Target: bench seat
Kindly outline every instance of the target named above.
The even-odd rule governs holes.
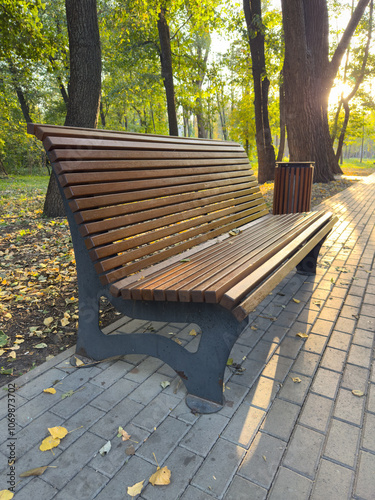
[[[281,215],[270,214],[242,147],[234,142],[152,135],[30,124],[27,130],[42,141],[54,170],[64,202],[72,236],[76,259],[80,307],[77,353],[98,360],[130,353],[142,353],[158,357],[171,365],[183,380],[189,393],[188,405],[203,412],[216,411],[223,402],[222,388],[225,366],[231,348],[246,323],[247,316],[266,295],[295,267],[301,272],[315,273],[319,247],[336,222],[336,217],[324,211]],[[198,351],[193,354],[163,336],[143,334],[104,336],[99,327],[99,300],[104,295],[120,312],[140,319],[197,323],[203,329]]]

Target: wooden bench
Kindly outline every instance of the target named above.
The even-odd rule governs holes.
[[[42,140],[58,180],[70,226],[76,259],[79,293],[79,322],[76,353],[97,360],[134,353],[152,355],[169,364],[180,376],[188,390],[187,403],[193,410],[205,413],[219,410],[223,402],[223,377],[228,357],[232,347],[246,323],[248,315],[295,266],[301,272],[315,273],[317,256],[322,243],[337,220],[331,213],[315,212],[281,215],[270,215],[243,148],[232,142],[29,124],[27,131]],[[130,317],[148,320],[198,324],[202,330],[198,351],[192,353],[166,336],[150,333],[104,335],[99,326],[99,300],[106,296],[116,309]]]

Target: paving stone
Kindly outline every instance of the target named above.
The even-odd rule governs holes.
[[[345,299],[345,305],[351,306],[359,308],[361,307],[362,301],[361,297],[356,296],[348,294],[346,298]]]
[[[118,472],[105,486],[100,493],[96,496],[95,500],[123,499],[127,497],[127,488],[132,486],[140,481],[145,480],[144,486],[146,486],[149,478],[156,470],[156,466],[136,456],[132,456],[128,461]]]
[[[250,388],[264,367],[264,362],[252,359],[247,359],[242,363],[242,367],[246,370],[240,375],[232,375],[231,381],[235,382],[236,384],[243,385]]]
[[[131,445],[135,451],[141,447],[145,439],[149,437],[150,433],[143,429],[137,427],[131,423],[125,427],[126,432],[131,436],[129,440],[125,442],[115,434],[111,440],[111,449],[109,453],[103,457],[98,452],[88,464],[91,468],[112,479],[117,472],[130,458],[126,453],[126,451]]]
[[[292,337],[286,336],[281,342],[279,347],[277,348],[276,353],[279,355],[290,358],[295,359],[299,353],[302,348],[304,342],[301,338],[297,337]]]
[[[360,390],[365,393],[367,389],[367,384],[369,376],[369,370],[367,369],[350,364],[347,363],[345,367],[343,377],[340,385],[344,388],[352,390],[355,389]]]
[[[368,411],[375,413],[375,386],[374,384],[370,384],[369,386],[368,393]]]
[[[201,464],[203,459],[195,454],[178,446],[170,456],[165,463],[165,464],[172,472],[170,485],[153,487],[150,483],[142,493],[142,497],[146,500],[159,500],[176,499],[180,498],[187,485]]]
[[[168,380],[163,374],[155,373],[137,387],[134,391],[129,394],[129,398],[139,403],[146,405],[151,401],[159,394],[163,391],[161,383],[166,381],[171,382],[171,380]]]
[[[355,463],[359,436],[360,436],[360,429],[352,425],[333,419],[328,433],[328,437],[325,448],[324,456],[341,463],[350,467],[354,467]]]
[[[164,364],[163,361],[153,357],[148,357],[143,361],[139,365],[135,367],[125,375],[125,378],[134,382],[141,383],[147,379]]]
[[[340,316],[343,318],[347,318],[352,320],[354,316],[354,318],[358,316],[360,307],[348,306],[350,305],[344,305],[341,310],[340,312]]]
[[[361,310],[361,314],[368,317],[372,317],[374,308],[373,309],[373,305],[367,304],[362,304]]]
[[[181,399],[179,403],[172,411],[170,415],[188,424],[193,424],[199,418],[197,414],[193,414],[191,410],[186,404],[185,399]]]
[[[370,499],[374,498],[375,486],[375,455],[361,450],[359,460],[359,466],[356,480],[355,489],[355,494],[364,499]]]
[[[247,396],[244,398],[244,402],[250,405],[266,410],[269,408],[276,395],[280,389],[280,384],[271,379],[266,377],[260,376],[254,384]]]
[[[350,349],[348,359],[348,363],[354,364],[358,366],[363,366],[361,367],[369,368],[371,360],[371,349],[364,347],[356,345],[352,345]]]
[[[337,396],[335,409],[333,415],[337,418],[354,424],[360,426],[362,422],[363,412],[364,408],[365,398],[356,396],[351,391],[344,389],[340,389]]]
[[[326,498],[332,500],[341,500],[350,498],[352,479],[353,481],[353,472],[349,469],[327,460],[323,459],[321,461],[319,470],[314,484],[314,488],[312,493],[311,500],[321,500]]]
[[[327,347],[325,350],[320,366],[338,372],[342,372],[346,358],[347,354],[345,351],[338,350],[333,348]]]
[[[259,431],[239,468],[238,474],[247,479],[267,489],[270,487],[277,470],[286,445],[286,443],[278,439]]]
[[[240,445],[245,448],[248,448],[256,434],[263,419],[266,414],[263,410],[250,406],[244,402],[231,419],[230,422],[224,432],[222,433],[222,437],[230,441]]]
[[[167,457],[184,437],[191,427],[190,425],[171,417],[167,417],[159,427],[152,433],[148,439],[136,453],[140,457],[150,461],[152,463],[154,463],[153,453],[157,450],[157,459],[159,463],[163,463]]]
[[[224,397],[224,407],[220,411],[221,416],[231,417],[235,412],[243,400],[248,391],[249,390],[245,387],[235,383],[230,379],[225,386]]]
[[[263,336],[265,332],[264,331],[260,329],[252,330],[250,326],[250,325],[246,327],[239,337],[238,342],[243,345],[245,345],[249,347],[253,347]]]
[[[365,420],[365,424],[364,429],[362,447],[373,452],[375,452],[375,414],[367,413],[366,412]]]
[[[361,313],[360,317],[359,317],[357,326],[358,328],[375,332],[375,321],[374,317],[366,316],[365,316]]]
[[[309,335],[305,342],[303,346],[303,350],[314,353],[318,354],[322,353],[326,345],[328,340],[327,337],[315,334],[309,334]]]
[[[150,403],[134,418],[132,422],[140,427],[142,427],[150,432],[163,421],[180,402],[180,399],[177,398],[170,395],[161,393]]]
[[[298,317],[298,321],[312,325],[315,321],[319,313],[317,309],[312,308],[311,304],[310,306],[309,304],[309,308],[304,308],[306,309],[302,310]]]
[[[338,349],[345,351],[349,349],[350,344],[352,340],[352,336],[350,334],[342,333],[344,332],[333,331],[330,337],[328,344],[328,346],[333,348]]]
[[[125,427],[144,407],[144,406],[131,400],[127,399],[122,401],[113,407],[97,422],[91,427],[91,431],[104,439],[109,440],[116,434],[119,426]]]
[[[283,339],[284,339],[287,333],[288,329],[288,328],[285,327],[280,325],[278,321],[277,322],[277,323],[270,326],[266,332],[265,331],[262,337],[262,340],[273,343],[278,343]]]
[[[191,484],[214,496],[221,497],[227,488],[235,473],[244,455],[245,451],[243,448],[227,441],[219,438],[214,447],[210,452],[195,476],[192,479]]]
[[[275,343],[266,342],[262,340],[261,339],[251,351],[248,355],[249,358],[258,360],[262,361],[266,364],[266,361],[270,359],[270,358],[277,348],[278,344],[274,342]]]
[[[91,383],[100,387],[106,389],[112,385],[118,380],[122,378],[126,373],[134,368],[134,366],[119,359],[104,370],[99,374],[91,379],[90,383]]]
[[[103,389],[94,385],[88,383],[82,387],[76,392],[75,392],[70,396],[65,398],[52,407],[51,411],[64,418],[68,418],[75,413],[81,408],[102,393]]]
[[[96,496],[108,481],[108,478],[87,466],[86,466],[71,480],[63,490],[54,497],[57,500],[66,500],[69,498],[78,498],[81,500],[90,500],[96,497]]]
[[[312,385],[311,390],[316,393],[333,399],[336,394],[340,378],[340,374],[323,368],[319,368],[316,374]]]
[[[63,426],[68,429],[69,432],[61,442],[59,448],[63,450],[66,449],[83,434],[88,430],[101,418],[104,416],[104,412],[100,410],[89,405],[85,405],[83,408],[63,423]],[[47,426],[50,427],[57,425],[58,424],[51,425],[51,423]]]
[[[267,490],[241,477],[236,475],[233,480],[228,490],[222,499],[226,500],[265,500],[267,495]],[[182,500],[186,500],[184,496]],[[195,500],[195,498],[191,498],[191,500]]]
[[[335,325],[335,330],[350,334],[352,334],[356,326],[356,320],[347,318],[339,317]]]
[[[138,387],[138,384],[132,381],[122,378],[112,385],[93,400],[92,400],[90,404],[104,411],[106,411],[117,404]]]
[[[333,407],[333,401],[327,398],[314,394],[310,393],[307,398],[300,417],[299,422],[304,425],[312,428],[324,433],[326,433],[330,419]]]
[[[37,396],[23,405],[22,410],[17,412],[17,424],[23,427],[31,423],[35,419],[40,416],[43,412],[47,411],[53,407],[59,400],[55,397],[51,397],[51,395],[46,393],[42,393]]]
[[[218,413],[214,414],[201,415],[196,423],[194,424],[179,445],[201,456],[206,456],[215,443],[222,431],[230,420]]]
[[[335,323],[332,320],[330,321],[323,319],[319,316],[319,318],[314,324],[312,328],[310,333],[313,333],[324,336],[328,336],[331,332]],[[334,311],[331,316],[327,316],[332,318],[335,314]],[[326,310],[329,312],[329,308],[323,310]]]
[[[292,433],[294,425],[300,411],[300,407],[299,406],[280,399],[276,398],[266,416],[261,426],[262,431],[284,440],[287,441]]]
[[[40,478],[36,477],[27,484],[20,490],[16,490],[15,498],[22,500],[38,499],[49,500],[56,497],[55,496],[57,492],[58,494],[58,490]]]
[[[75,391],[96,376],[101,373],[101,369],[96,366],[88,368],[73,368],[74,371],[65,377],[55,388],[64,393],[65,393],[71,390]]]
[[[16,395],[16,400],[21,396],[27,400],[29,400],[41,393],[42,393],[44,389],[51,387],[56,384],[57,381],[61,381],[63,378],[67,376],[65,372],[56,368],[52,368],[38,377],[31,380],[27,383],[18,389]]]
[[[59,489],[63,488],[92,458],[92,457],[98,453],[100,448],[105,444],[105,440],[95,435],[88,431],[72,444],[68,449],[64,451],[54,460],[53,464],[57,468],[50,469],[44,478],[47,482],[56,488]]]
[[[356,329],[354,333],[353,340],[353,344],[355,344],[363,346],[371,349],[373,345],[374,340],[374,336],[375,334],[372,332],[360,329]]]
[[[183,495],[180,500],[212,500],[213,498],[212,496],[207,494],[201,490],[192,486],[188,486],[188,487]]]
[[[302,376],[293,372],[290,372],[281,389],[278,396],[280,398],[299,405],[302,405],[311,384],[312,379],[308,377]],[[293,379],[299,379],[301,382],[294,382]]]
[[[301,351],[298,356],[293,366],[293,371],[300,374],[308,376],[313,376],[320,360],[320,356],[316,354],[307,352],[305,351]]]
[[[288,469],[281,467],[279,471],[274,484],[268,498],[270,500],[308,500],[312,485],[312,481]]]
[[[262,372],[262,376],[264,376],[279,382],[283,382],[287,375],[290,370],[290,368],[293,363],[292,359],[281,356],[274,354]]]
[[[324,436],[317,432],[298,425],[297,424],[289,444],[282,464],[308,477],[313,480],[319,461],[322,447],[324,440]]]

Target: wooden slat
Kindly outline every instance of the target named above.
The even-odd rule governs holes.
[[[287,259],[303,244],[324,226],[327,227],[330,223],[331,213],[324,213],[321,217],[307,228],[292,241],[287,244],[283,249],[278,252],[268,260],[253,273],[243,279],[225,293],[220,302],[222,306],[228,309],[232,309],[234,307],[254,288]],[[314,238],[315,243],[313,246],[317,245]]]
[[[137,201],[119,205],[111,205],[107,207],[81,211],[75,214],[75,219],[78,224],[89,223],[92,221],[99,221],[110,218],[152,209],[174,205],[191,201],[193,203],[198,201],[203,195],[208,203],[213,198],[221,195],[223,200],[231,196],[235,198],[249,194],[255,194],[264,202],[259,189],[253,181],[243,189],[239,189],[240,186],[245,187],[245,185],[227,185],[221,188],[206,190],[204,192],[198,191],[184,193],[168,196],[151,198],[144,201]],[[93,231],[88,230],[88,233]]]
[[[202,277],[210,275],[227,266],[229,262],[236,262],[241,255],[249,255],[251,251],[261,244],[266,237],[264,234],[265,230],[272,232],[278,231],[279,222],[270,220],[258,225],[253,228],[241,233],[234,238],[230,238],[210,249],[210,252],[204,251],[197,254],[187,263],[180,263],[170,267],[154,276],[135,284],[132,288],[132,298],[138,297],[147,300],[160,300],[177,301],[179,290],[189,286],[193,282],[197,280],[202,281]],[[136,289],[140,289],[137,295]]]
[[[259,197],[259,195],[254,188],[246,192],[242,192],[234,198],[233,192],[210,197],[201,196],[200,198],[191,201],[175,203],[169,203],[165,205],[164,199],[156,200],[161,202],[155,207],[151,206],[149,201],[141,203],[144,207],[144,211],[135,210],[131,210],[131,206],[128,206],[129,214],[122,216],[114,217],[110,219],[103,218],[99,221],[80,225],[79,229],[82,236],[88,236],[97,233],[101,233],[143,222],[156,219],[174,214],[183,212],[181,220],[188,218],[189,210],[194,209],[200,209],[201,213],[208,211],[219,209],[222,202],[233,204],[235,198],[240,203],[245,201],[258,200],[259,204],[263,203],[263,199]],[[111,236],[110,241],[117,239]],[[159,226],[159,224],[155,224],[155,228]],[[214,203],[219,205],[212,206]],[[164,225],[163,221],[160,225]]]
[[[105,183],[101,184],[75,185],[64,188],[64,194],[69,201],[72,198],[122,192],[135,191],[160,187],[179,186],[185,184],[190,185],[192,180],[191,176],[186,175],[172,178],[156,179],[148,179],[137,181]],[[250,180],[248,172],[242,172],[225,173],[218,173],[214,175],[197,175],[193,178],[197,183],[201,183],[213,181],[217,182],[225,179],[228,183],[232,179],[239,178],[241,182]]]
[[[126,296],[129,287],[131,287],[137,282],[143,281],[159,273],[163,273],[166,268],[181,264],[181,260],[186,259],[193,259],[197,253],[204,255],[205,252],[212,253],[218,244],[224,243],[229,238],[229,234],[227,232],[223,232],[215,235],[213,237],[197,245],[170,257],[167,263],[161,261],[150,267],[144,268],[139,272],[123,278],[111,284],[110,291],[113,296],[118,297],[122,294],[124,298],[130,298],[130,295]],[[256,226],[261,225],[267,221],[272,219],[272,215],[268,213],[259,218],[255,218],[240,227],[244,230],[252,228],[254,230]]]
[[[233,313],[239,322],[240,321],[244,320],[255,308],[293,269],[331,230],[337,221],[337,217],[333,217],[317,234],[304,246],[299,250],[263,283],[248,297],[236,307],[234,308]],[[281,262],[285,261],[285,254],[280,256],[274,256],[274,266],[267,262],[267,269],[258,269],[258,275],[253,277],[255,282],[259,283],[264,280],[264,273],[267,272],[269,273],[271,268],[275,269]]]
[[[170,218],[170,221],[160,222],[156,225],[154,220],[143,223],[131,227],[113,231],[117,235],[105,234],[92,237],[86,239],[87,245],[94,249],[89,252],[94,261],[111,256],[97,264],[97,268],[98,272],[105,272],[132,260],[129,250],[136,247],[137,257],[134,258],[139,258],[152,251],[152,248],[161,243],[158,240],[170,237],[170,241],[164,241],[164,246],[171,245],[189,238],[188,233],[183,233],[194,228],[199,232],[205,232],[210,230],[211,224],[215,227],[224,226],[227,219],[240,220],[242,217],[259,212],[260,208],[256,201],[252,201],[241,204],[235,213],[232,207],[228,208],[224,208],[219,212],[212,213],[202,216],[201,213],[204,212],[204,208],[189,211],[195,213],[194,218],[187,219],[179,214]],[[97,247],[98,243],[102,243],[109,240],[116,242],[108,245]],[[148,248],[142,246],[153,241],[156,242]],[[121,241],[116,241],[121,238],[128,238]],[[121,252],[126,252],[126,254],[116,255]]]
[[[230,185],[227,179],[223,180],[197,183],[153,189],[148,189],[141,192],[137,191],[131,192],[106,195],[101,195],[93,197],[83,198],[79,198],[70,201],[69,205],[73,212],[94,208],[113,205],[121,203],[127,203],[141,200],[152,199],[163,196],[168,197],[174,195],[213,189],[225,187],[232,185],[234,190],[237,188],[242,189],[256,185],[256,180],[252,175],[247,178],[243,178],[234,179]]]
[[[139,169],[180,168],[188,167],[211,166],[218,166],[229,167],[233,164],[238,169],[240,165],[244,168],[250,170],[249,159],[245,156],[236,158],[208,158],[186,159],[177,158],[173,160],[167,159],[150,159],[146,158],[133,160],[127,159],[121,160],[99,161],[62,161],[54,165],[55,172],[59,175],[65,173],[85,172],[89,173],[94,172]]]
[[[51,136],[47,136],[43,142],[46,151],[50,151],[54,149],[62,149],[64,148],[102,150],[110,149],[111,150],[122,149],[144,150],[179,151],[212,151],[212,144],[198,143],[195,141],[191,143],[181,142],[172,143],[168,142],[152,142],[149,140],[140,142],[131,137],[124,140],[114,140],[111,138],[105,139],[65,137]],[[234,143],[230,144],[224,143],[214,146],[217,151],[230,152],[238,152],[242,148]]]
[[[109,150],[71,149],[56,149],[49,152],[48,157],[52,163],[63,161],[73,160],[77,162],[84,161],[116,160],[163,159],[185,159],[192,158],[196,159],[223,158],[247,158],[246,153],[240,148],[235,152],[220,152],[210,150],[197,152],[198,151],[161,151],[123,150]]]
[[[151,250],[161,253],[154,253],[140,261],[108,273],[100,277],[102,284],[110,284],[142,269],[182,252],[199,244],[207,241],[244,224],[268,214],[268,209],[264,205],[264,209],[254,213],[249,210],[247,213],[241,214],[241,218],[238,218],[240,215],[228,217],[225,225],[220,226],[217,221],[207,224],[208,232],[202,234],[199,228],[194,228],[187,231],[183,236],[179,235],[179,241],[175,241],[171,247],[165,247],[165,241],[160,241],[154,244]],[[131,257],[138,258],[135,251]]]
[[[222,144],[238,144],[232,141],[225,141],[197,138],[167,136],[152,134],[145,134],[133,132],[105,130],[100,130],[89,128],[85,128],[35,124],[28,123],[27,128],[28,134],[36,135],[37,138],[43,141],[47,136],[66,137],[74,138],[77,137],[84,139],[91,138],[95,139],[96,138],[105,139],[108,137],[115,138],[121,140],[128,137],[132,138],[141,142],[153,140],[153,141],[160,142],[173,143],[178,142],[197,143],[213,145]]]
[[[224,174],[239,176],[243,174],[249,175],[250,170],[242,165],[231,165],[229,166],[208,166],[184,168],[156,169],[150,169],[146,168],[137,170],[111,171],[101,172],[84,172],[63,174],[59,178],[60,184],[64,187],[82,184],[89,185],[96,183],[106,183],[135,180],[163,179],[170,177],[177,178],[188,175],[191,182],[191,176],[197,176],[198,178],[202,175],[215,174],[215,178],[217,178],[216,174],[223,174],[223,178],[228,178]]]

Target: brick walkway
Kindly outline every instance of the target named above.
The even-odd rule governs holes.
[[[257,309],[232,351],[231,357],[246,370],[236,375],[228,367],[225,392],[226,405],[220,412],[210,415],[193,415],[186,406],[184,386],[170,368],[155,358],[133,356],[83,369],[74,369],[69,365],[70,349],[17,380],[15,439],[9,439],[6,392],[1,400],[0,451],[0,489],[7,489],[11,471],[7,461],[16,446],[16,500],[126,499],[128,486],[146,479],[140,498],[146,500],[243,500],[366,499],[375,499],[375,365],[374,361],[375,305],[375,276],[373,266],[375,243],[375,174],[322,204],[339,215],[340,221],[323,246],[318,275],[308,279],[292,272]],[[154,330],[177,338],[190,349],[195,349],[200,337],[189,334],[195,325],[149,323],[122,318],[115,327],[124,332]],[[47,428],[61,425],[71,431],[54,451],[40,452],[39,445],[48,433]],[[166,465],[172,472],[171,485],[153,487],[147,480],[156,469],[155,456],[160,467]],[[42,476],[19,479],[20,472],[44,465],[51,465]],[[120,425],[130,434],[133,441],[123,442],[115,436]],[[97,452],[109,439],[113,446],[104,458]],[[42,390],[53,385],[57,391],[56,395],[44,394]],[[132,443],[136,455],[128,456],[125,452]],[[164,390],[160,383],[165,381],[171,382]],[[352,390],[362,391],[362,396],[353,395]],[[69,391],[74,391],[70,397],[60,398]],[[308,333],[306,340],[296,333]]]

